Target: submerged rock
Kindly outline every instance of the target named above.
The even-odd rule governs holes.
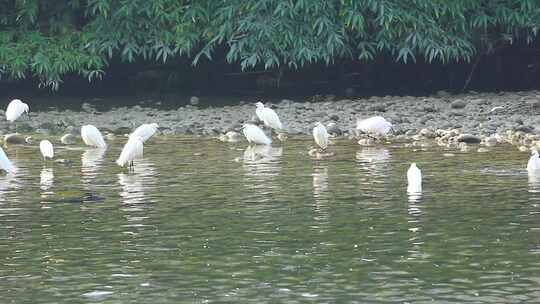
[[[73,144],[77,141],[77,137],[74,135],[70,133],[63,135],[60,140],[62,144],[69,145]]]
[[[6,134],[4,137],[4,143],[11,144],[27,144],[26,137],[25,137],[18,133],[12,133],[10,134]]]

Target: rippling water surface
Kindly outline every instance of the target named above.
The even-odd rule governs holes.
[[[311,141],[290,141],[270,147],[247,147],[244,143],[226,144],[191,138],[161,137],[148,142],[145,147],[145,159],[137,163],[133,173],[124,172],[113,163],[121,148],[122,140],[115,141],[107,151],[80,147],[57,147],[57,157],[71,161],[69,165],[41,161],[37,147],[9,147],[6,151],[19,169],[18,175],[0,175],[0,303],[206,303],[302,303],[431,302],[516,303],[537,301],[540,297],[540,178],[528,176],[524,169],[528,155],[503,146],[488,153],[458,153],[453,157],[444,157],[438,148],[420,151],[394,146],[363,147],[343,141],[332,147],[336,156],[320,160],[311,159],[307,154]],[[405,174],[411,160],[417,162],[424,175],[423,196],[407,197]]]

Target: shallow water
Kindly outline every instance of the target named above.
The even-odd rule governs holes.
[[[145,145],[145,159],[136,164],[134,174],[123,171],[112,163],[121,150],[122,140],[116,140],[107,151],[75,147],[57,147],[57,158],[73,161],[70,165],[42,161],[37,147],[9,147],[6,151],[20,169],[16,176],[0,176],[0,298],[2,303],[201,303],[205,302],[254,303],[333,303],[400,302],[509,303],[532,302],[540,297],[540,178],[528,177],[524,169],[528,155],[503,146],[488,153],[455,153],[455,157],[442,157],[438,148],[421,151],[395,146],[362,147],[343,140],[331,147],[336,156],[320,160],[311,159],[307,154],[311,141],[291,141],[271,147],[246,148],[245,143],[225,144],[209,140],[160,137]],[[420,197],[407,197],[405,173],[411,161],[415,161],[424,173],[424,194]]]

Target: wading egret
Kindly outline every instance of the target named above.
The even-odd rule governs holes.
[[[257,126],[250,124],[244,124],[242,130],[245,137],[249,143],[259,144],[264,145],[270,145],[272,141],[263,131],[262,129]]]
[[[129,135],[132,136],[137,136],[141,138],[143,142],[144,143],[156,133],[159,127],[157,123],[152,123],[150,124],[144,124],[138,127],[134,132]]]
[[[269,127],[275,130],[281,130],[282,128],[282,124],[276,112],[270,108],[265,107],[263,103],[259,102],[258,102],[254,105],[256,105],[256,114],[259,119],[259,120],[263,121],[265,126]]]
[[[9,173],[15,173],[16,169],[9,159],[8,158],[3,149],[0,146],[0,169],[1,169]]]
[[[316,144],[323,150],[327,149],[329,139],[329,135],[325,127],[322,123],[319,122],[318,121],[313,129],[313,136]]]
[[[54,156],[54,151],[53,146],[51,142],[47,140],[42,140],[40,143],[40,150],[42,155],[44,159],[48,158],[52,159]]]
[[[536,172],[540,173],[540,161],[539,154],[537,150],[533,150],[530,158],[527,165],[527,171],[532,172]]]
[[[9,103],[5,113],[6,115],[6,119],[11,122],[13,122],[19,118],[22,114],[27,113],[28,115],[29,110],[29,106],[25,103],[18,99],[14,99]]]
[[[382,136],[387,134],[392,128],[392,124],[384,118],[380,116],[376,116],[361,120],[357,121],[357,129],[365,133],[369,134]]]
[[[408,183],[407,192],[410,193],[421,193],[422,191],[422,176],[421,171],[416,165],[416,163],[412,163],[409,168],[407,172],[407,177]]]
[[[128,164],[130,168],[133,168],[133,161],[139,159],[143,158],[143,139],[138,136],[130,136],[127,142],[123,148],[119,157],[116,162],[119,166],[123,167]]]
[[[81,136],[83,140],[86,145],[101,148],[106,148],[107,146],[100,131],[94,126],[92,125],[86,125],[81,127]]]

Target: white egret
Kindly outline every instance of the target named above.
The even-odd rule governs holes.
[[[158,128],[159,127],[157,123],[152,123],[150,124],[144,124],[138,127],[134,132],[129,135],[132,136],[138,136],[142,138],[143,143],[147,141],[150,138],[157,132]]]
[[[319,122],[318,121],[313,129],[313,136],[316,144],[323,150],[327,149],[329,139],[329,135],[325,127],[322,123]]]
[[[382,136],[386,135],[392,128],[392,124],[381,116],[376,116],[361,120],[357,121],[357,129],[365,133]]]
[[[54,156],[54,151],[52,143],[48,140],[42,140],[40,143],[40,150],[42,155],[44,159],[48,158],[52,159]]]
[[[116,162],[119,166],[123,167],[128,163],[130,168],[133,168],[133,161],[139,159],[143,158],[143,139],[138,136],[130,136],[127,142],[123,148],[119,157]]]
[[[407,177],[408,183],[407,192],[410,193],[421,193],[422,191],[422,175],[421,171],[416,165],[416,163],[412,163],[409,168],[407,172]]]
[[[86,125],[81,127],[81,136],[83,140],[86,145],[101,148],[106,148],[107,146],[100,131],[94,126],[92,125]]]
[[[248,142],[251,143],[265,145],[270,145],[272,141],[263,131],[262,129],[257,126],[250,124],[244,124],[242,128],[243,133]]]
[[[256,114],[259,119],[263,122],[265,126],[269,127],[272,129],[277,130],[281,130],[283,126],[276,112],[270,108],[265,107],[263,103],[261,102],[257,102],[256,105]]]
[[[29,110],[29,106],[25,103],[18,99],[14,99],[9,103],[5,113],[7,121],[13,122],[19,118],[22,114],[27,113],[28,115]]]
[[[537,150],[533,150],[530,158],[527,165],[527,171],[532,172],[536,172],[540,173],[540,161],[539,154]]]
[[[3,149],[0,146],[0,169],[1,169],[9,173],[15,173],[16,169],[15,167],[8,158]]]

